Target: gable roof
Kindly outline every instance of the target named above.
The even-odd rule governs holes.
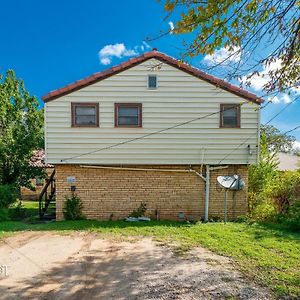
[[[295,171],[298,169],[300,169],[300,158],[299,156],[287,153],[282,153],[282,152],[278,154],[278,169],[281,171]]]
[[[85,87],[112,76],[135,66],[148,60],[153,58],[172,66],[178,69],[196,77],[222,89],[241,97],[256,104],[260,104],[264,101],[260,97],[239,87],[202,71],[167,55],[154,49],[150,52],[147,52],[137,57],[131,59],[125,62],[106,70],[101,72],[95,73],[90,76],[53,91],[43,96],[42,98],[45,103],[51,101]]]

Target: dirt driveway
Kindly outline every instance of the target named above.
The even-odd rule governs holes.
[[[24,232],[0,242],[0,266],[8,266],[7,275],[0,275],[0,300],[17,299],[89,299],[189,299],[271,299],[270,293],[265,289],[257,286],[242,277],[240,273],[235,270],[229,259],[214,254],[202,248],[195,249],[183,256],[179,256],[173,253],[171,249],[160,245],[148,238],[129,241],[120,241],[109,238],[101,238],[91,233],[79,233],[68,235],[62,235],[46,232]]]

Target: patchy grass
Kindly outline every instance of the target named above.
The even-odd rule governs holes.
[[[37,201],[28,201],[22,200],[22,203],[24,207],[25,209],[26,207],[27,213],[30,217],[31,216],[38,216],[39,212],[39,202]]]
[[[29,224],[22,222],[16,222],[10,221],[0,223],[0,238],[18,231],[29,230],[42,231],[47,230],[54,230],[60,232],[64,232],[80,230],[87,230],[102,234],[106,234],[126,237],[133,236],[151,236],[164,243],[175,243],[179,245],[177,250],[182,252],[196,246],[203,246],[219,254],[228,256],[232,258],[245,275],[270,288],[276,293],[278,297],[285,296],[292,298],[299,299],[300,295],[300,233],[292,233],[281,227],[272,225],[236,223],[209,223],[187,224],[176,222],[157,222],[153,221],[145,223],[129,223],[122,221],[100,221],[83,220],[79,221],[67,221],[53,222],[41,224]]]

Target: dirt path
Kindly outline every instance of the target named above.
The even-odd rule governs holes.
[[[168,248],[159,245],[149,238],[132,241],[118,241],[110,239],[102,239],[91,233],[78,233],[70,235],[60,235],[52,233],[38,232],[25,232],[0,242],[0,265],[8,265],[8,276],[0,275],[0,299],[6,300],[27,299],[82,299],[183,299],[187,300],[196,299],[271,299],[270,293],[265,289],[257,286],[242,277],[240,273],[235,270],[228,259],[214,254],[202,248],[197,248],[191,251],[184,257],[176,255]]]

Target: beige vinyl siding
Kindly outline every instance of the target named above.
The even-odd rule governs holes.
[[[223,90],[175,68],[152,59],[104,80],[45,104],[46,144],[47,159],[49,163],[62,163],[85,164],[219,164],[220,160],[248,138],[247,142],[226,159],[221,164],[240,164],[255,163],[257,158],[259,111],[259,106]],[[241,107],[241,128],[219,128],[219,114],[214,115],[146,138],[105,150],[75,158],[71,158],[92,151],[163,129],[218,111],[221,103],[242,103],[248,102]],[[143,128],[114,128],[114,106],[116,102],[130,102],[143,103]],[[99,128],[71,128],[71,102],[99,102]],[[152,74],[150,67],[158,65],[161,69],[153,71],[158,77],[158,89],[152,90],[147,87],[148,74]],[[247,144],[251,145],[252,155],[248,154]]]

